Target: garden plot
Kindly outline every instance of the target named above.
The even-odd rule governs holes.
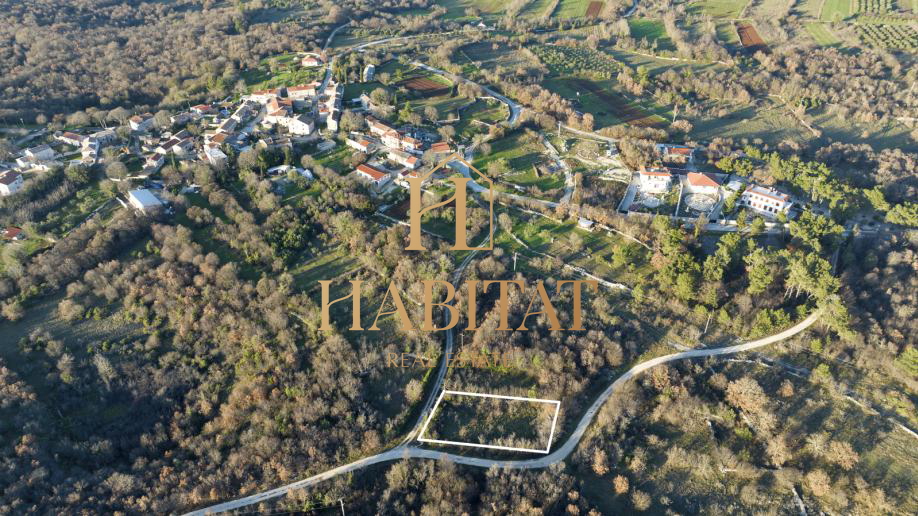
[[[560,401],[510,396],[443,390],[418,436],[419,442],[543,454],[550,452],[560,408]]]

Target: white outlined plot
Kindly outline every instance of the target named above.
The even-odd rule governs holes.
[[[560,407],[560,401],[553,400],[486,394],[457,391],[443,390],[438,398],[419,433],[417,439],[419,442],[492,449],[508,451],[547,454],[550,450],[559,413]],[[555,412],[552,421],[550,433],[547,445],[544,450],[527,448],[522,448],[443,440],[425,438],[424,435],[433,417],[443,398],[446,394],[517,401],[522,401],[536,403],[546,403],[555,405]]]

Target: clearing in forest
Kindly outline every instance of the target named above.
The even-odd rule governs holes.
[[[419,442],[544,454],[549,452],[555,431],[560,408],[560,401],[543,399],[443,390],[418,436]]]

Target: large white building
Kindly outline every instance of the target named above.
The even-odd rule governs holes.
[[[371,166],[365,164],[361,164],[356,169],[357,176],[371,184],[376,190],[379,190],[391,180],[390,174],[381,171]]]
[[[0,173],[0,196],[12,195],[22,188],[23,182],[23,176],[17,172],[11,171]]]
[[[157,212],[163,207],[162,203],[150,190],[144,189],[140,189],[136,190],[128,191],[128,200],[131,206],[143,213],[148,214]]]
[[[669,190],[672,182],[672,176],[670,172],[663,168],[642,168],[639,172],[640,190],[649,193],[661,193]]]
[[[773,217],[780,213],[787,213],[792,204],[790,196],[779,191],[773,188],[764,187],[755,185],[749,185],[740,197],[739,204],[749,208],[758,213],[768,216]]]

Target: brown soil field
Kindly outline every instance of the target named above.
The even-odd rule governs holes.
[[[645,127],[652,127],[660,125],[660,122],[656,120],[638,106],[634,106],[628,99],[616,93],[604,90],[596,86],[593,82],[585,80],[575,80],[577,86],[591,93],[607,107],[615,117],[627,123],[638,126]]]
[[[594,18],[598,17],[604,4],[603,2],[599,1],[591,1],[586,11],[585,17],[590,18]]]
[[[448,91],[448,87],[441,83],[432,79],[424,77],[414,77],[416,78],[407,79],[399,83],[407,88],[419,92],[425,96],[432,96],[441,94]]]
[[[738,23],[737,26],[738,35],[743,46],[749,49],[765,49],[765,44],[753,26],[746,23]]]

